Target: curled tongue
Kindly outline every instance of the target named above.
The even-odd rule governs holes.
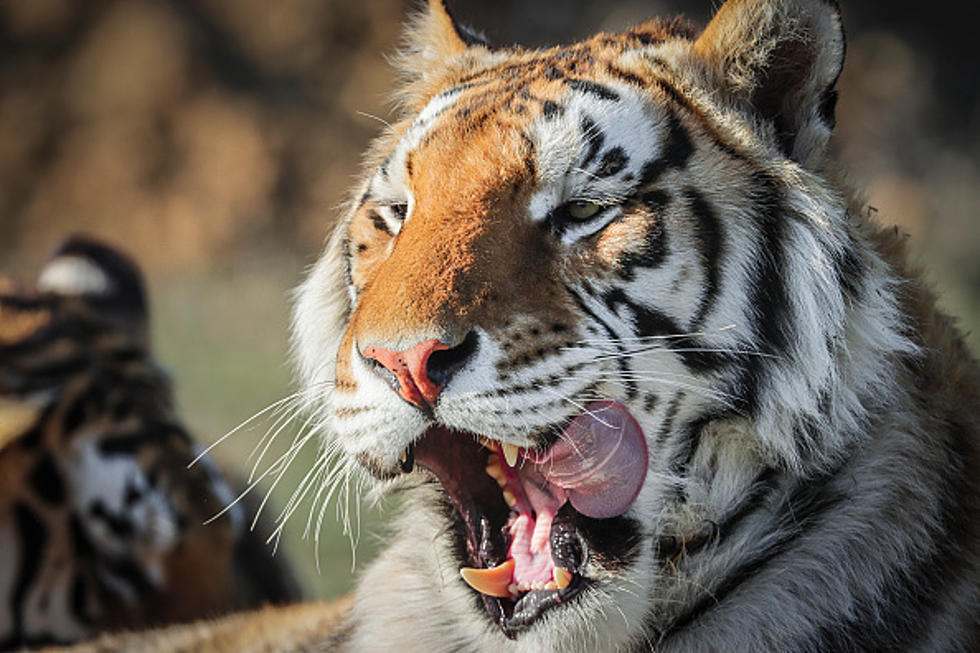
[[[505,561],[495,567],[482,569],[464,567],[460,572],[464,581],[481,593],[492,596],[517,598],[521,592],[531,589],[562,590],[569,586],[573,572],[559,566],[566,561],[553,558],[550,540],[554,517],[566,500],[584,516],[602,519],[615,517],[625,512],[635,500],[646,476],[648,453],[643,431],[623,404],[607,401],[592,403],[565,428],[559,440],[544,454],[539,455],[524,449],[523,458],[533,464],[516,464],[521,451],[511,445],[501,445],[499,453],[489,455],[486,472],[497,481],[512,512],[506,529],[511,539]]]
[[[610,518],[620,515],[632,505],[644,481],[648,462],[647,446],[642,430],[625,406],[616,402],[605,401],[588,404],[584,413],[574,418],[564,431],[560,439],[541,457],[534,459],[536,469],[551,484],[564,490],[573,507],[580,513],[592,518]]]

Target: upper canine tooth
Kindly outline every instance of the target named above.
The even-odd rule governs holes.
[[[494,597],[506,598],[512,596],[509,587],[512,583],[512,575],[516,564],[515,559],[511,558],[503,563],[491,569],[461,568],[460,573],[464,581],[475,590]]]
[[[408,453],[408,449],[404,449],[401,453],[399,457],[400,462],[404,464],[407,460]]]
[[[519,452],[519,448],[515,445],[502,442],[501,447],[505,460],[510,467],[514,467],[517,463]]]

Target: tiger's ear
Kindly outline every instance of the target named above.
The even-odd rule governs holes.
[[[147,317],[147,301],[143,278],[139,268],[132,259],[115,248],[87,236],[73,235],[61,243],[49,256],[40,273],[36,284],[39,291],[59,295],[77,297],[106,317],[111,317],[130,327],[144,328]]]
[[[835,0],[727,0],[694,44],[695,54],[706,61],[713,76],[736,105],[753,112],[771,125],[778,143],[786,155],[807,168],[818,169],[823,166],[827,143],[835,123],[836,83],[843,67],[845,42],[839,6]]]
[[[457,22],[451,12],[446,0],[428,0],[427,5],[408,23],[403,47],[394,61],[405,77],[405,87],[402,91],[402,101],[411,105],[426,95],[425,85],[446,70],[452,60],[465,55],[481,56],[490,52],[490,45],[482,34]]]

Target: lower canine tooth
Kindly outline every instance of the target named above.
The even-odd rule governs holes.
[[[555,567],[553,574],[553,579],[557,589],[565,589],[570,584],[572,577],[572,572],[560,567]]]
[[[500,598],[509,598],[512,593],[510,589],[512,576],[516,561],[512,558],[491,569],[480,569],[464,567],[460,571],[460,575],[469,586],[481,593]]]
[[[503,443],[501,447],[505,460],[510,467],[514,467],[516,464],[518,459],[519,449],[516,445]]]
[[[513,508],[517,504],[516,498],[512,492],[508,489],[504,489],[502,493],[507,506]]]

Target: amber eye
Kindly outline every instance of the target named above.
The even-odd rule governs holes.
[[[568,203],[566,206],[567,213],[569,217],[575,220],[586,220],[595,216],[604,208],[600,205],[589,201],[580,200]]]

